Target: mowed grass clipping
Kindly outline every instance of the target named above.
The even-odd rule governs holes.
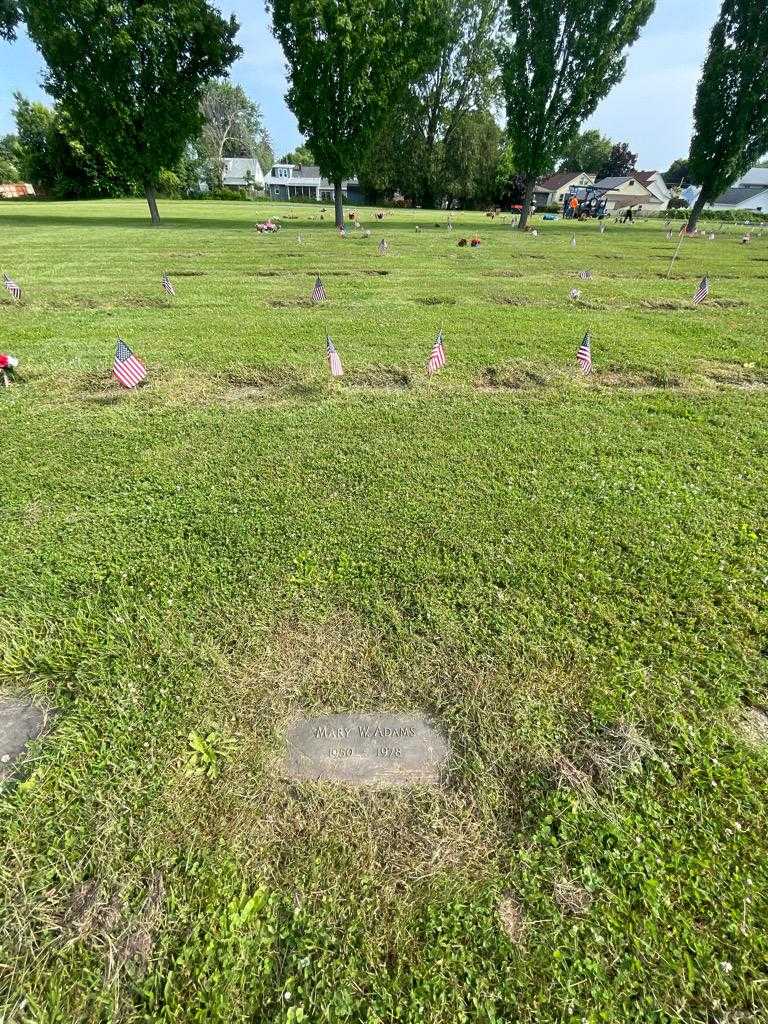
[[[88,1022],[450,1024],[457,1022],[760,1022],[768,1015],[768,785],[766,781],[766,430],[768,426],[768,237],[687,239],[667,281],[674,246],[661,222],[625,227],[537,222],[537,239],[479,215],[431,212],[359,212],[366,228],[343,240],[315,206],[165,202],[161,229],[150,229],[142,202],[2,205],[3,266],[25,289],[22,303],[0,298],[1,349],[20,357],[22,382],[1,392],[3,524],[0,597],[2,691],[31,693],[56,711],[51,729],[0,795],[0,1017],[15,1024]],[[442,724],[454,751],[442,788],[374,791],[286,782],[279,768],[286,725],[299,714],[381,710],[424,712]],[[109,377],[118,334],[148,363],[147,386],[126,394]],[[431,381],[423,370],[437,329],[444,329],[449,365]],[[575,371],[575,350],[589,329],[596,373],[586,380]],[[331,384],[323,356],[329,332],[348,372]],[[258,236],[252,225],[271,213],[284,223],[277,237]],[[705,272],[711,299],[696,309],[690,299]],[[308,303],[318,272],[329,301]],[[166,270],[178,291],[169,301],[160,288]],[[456,246],[477,230],[479,250]]]

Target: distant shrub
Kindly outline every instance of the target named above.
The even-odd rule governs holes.
[[[164,169],[160,173],[158,180],[158,194],[163,197],[175,199],[180,197],[182,190],[181,180],[177,174],[171,170]]]

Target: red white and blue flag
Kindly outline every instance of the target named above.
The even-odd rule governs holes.
[[[135,388],[147,375],[145,366],[134,354],[122,339],[118,339],[115,358],[113,366],[113,374],[122,386],[129,389]]]
[[[701,281],[693,297],[694,306],[699,304],[709,295],[709,283],[706,275]]]
[[[14,299],[18,301],[21,297],[22,292],[20,287],[8,274],[4,273],[3,276],[3,280],[4,286]]]
[[[327,296],[324,287],[320,278],[317,277],[311,296],[311,301],[316,302],[326,301]]]
[[[176,295],[175,289],[169,278],[168,273],[163,273],[162,278],[162,285],[164,290],[168,295],[172,296]]]
[[[327,334],[326,339],[326,354],[329,364],[332,377],[338,377],[342,376],[344,372],[340,357],[334,345],[331,337]]]
[[[591,339],[589,332],[587,332],[584,337],[580,346],[577,352],[577,361],[583,373],[588,374],[592,372]]]
[[[446,365],[446,357],[443,332],[440,330],[435,340],[427,365],[427,373],[431,375]]]

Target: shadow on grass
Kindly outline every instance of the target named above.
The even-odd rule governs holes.
[[[78,228],[90,227],[144,229],[160,234],[167,228],[233,230],[253,233],[256,239],[255,225],[264,215],[260,210],[250,209],[243,211],[245,216],[238,218],[222,215],[208,217],[192,216],[161,216],[161,224],[153,228],[148,217],[81,214],[55,211],[26,214],[0,212],[0,227],[20,228],[25,227],[36,227],[59,228],[63,226]],[[291,229],[298,228],[320,230],[327,225],[309,217],[301,220],[291,221]],[[327,226],[330,230],[335,231],[333,223],[328,221]]]

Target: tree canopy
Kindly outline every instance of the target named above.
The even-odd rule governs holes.
[[[668,186],[673,185],[690,184],[691,180],[690,175],[689,162],[687,158],[680,158],[673,161],[668,169],[663,175],[665,181]]]
[[[526,197],[519,227],[525,228],[536,180],[557,159],[577,133],[579,124],[593,112],[598,103],[623,76],[626,63],[626,52],[653,11],[655,0],[507,0],[504,43],[499,47],[507,114],[507,131],[514,150],[517,167],[526,179]]]
[[[203,121],[199,142],[200,153],[207,162],[213,184],[220,188],[222,184],[223,160],[228,157],[250,157],[258,159],[263,171],[268,171],[273,161],[273,155],[259,105],[248,97],[241,86],[218,80],[206,83],[200,104]]]
[[[617,143],[612,146],[607,159],[600,165],[597,172],[598,180],[608,177],[620,177],[630,174],[636,167],[638,155],[630,151],[628,143]]]
[[[597,130],[591,129],[578,134],[569,142],[562,153],[558,170],[575,172],[584,171],[595,173],[608,161],[611,153],[612,141]]]
[[[724,0],[717,20],[711,31],[708,53],[697,89],[694,111],[694,131],[690,147],[689,168],[691,174],[702,187],[693,209],[687,226],[692,231],[705,204],[711,201],[751,166],[768,148],[768,21],[764,0]]]
[[[432,4],[426,0],[267,0],[275,35],[283,48],[288,68],[289,87],[286,99],[323,173],[335,185],[336,224],[343,225],[341,181],[355,170],[364,149],[379,130],[389,108],[396,103],[409,84],[418,78],[433,63],[439,27]]]
[[[305,144],[301,144],[293,150],[287,153],[280,158],[279,162],[284,164],[307,165],[312,165],[316,162],[314,156],[310,148]]]
[[[0,39],[11,40],[15,38],[15,29],[19,20],[19,12],[16,0],[0,0]]]
[[[100,154],[120,171],[143,184],[153,223],[159,223],[155,194],[161,170],[179,161],[189,140],[196,137],[203,122],[199,107],[203,87],[209,79],[221,76],[242,51],[234,42],[238,26],[234,18],[226,20],[204,0],[45,0],[21,0],[29,34],[42,53],[48,67],[43,86],[56,99],[88,152]]]

